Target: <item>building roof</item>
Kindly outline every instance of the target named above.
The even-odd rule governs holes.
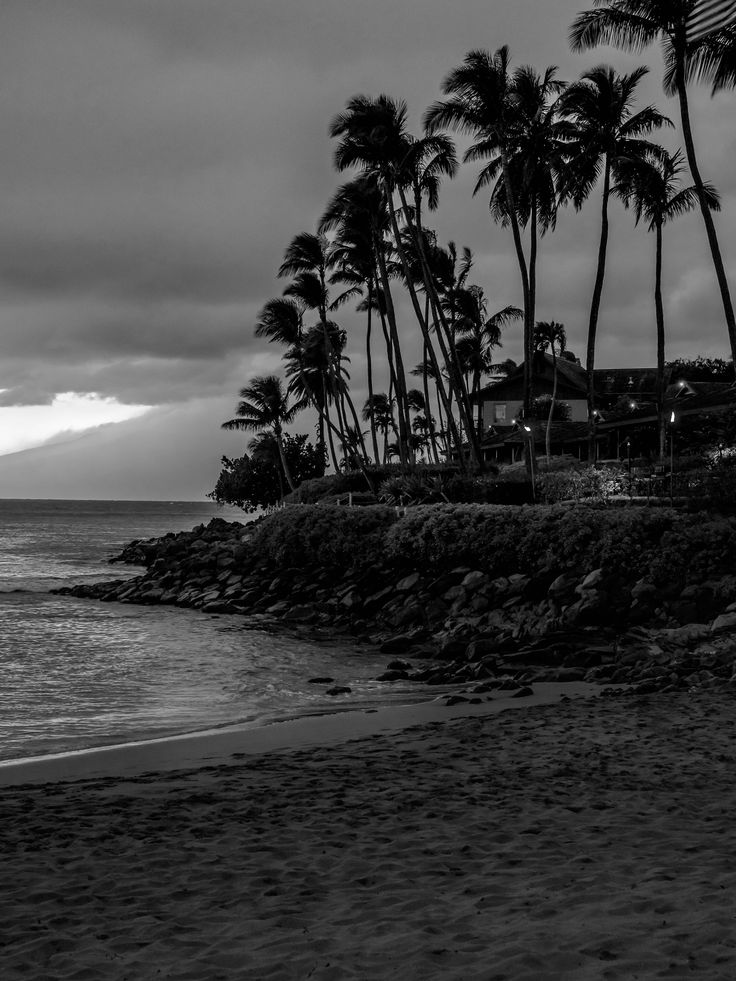
[[[586,378],[584,369],[579,365],[557,357],[558,389],[560,400],[573,397],[586,398]],[[475,399],[491,400],[495,398],[501,400],[508,397],[509,390],[519,392],[523,381],[524,368],[522,363],[504,378],[486,386],[476,395]],[[553,358],[547,354],[538,353],[534,360],[534,378],[537,383],[543,380],[552,383],[553,373]]]
[[[596,392],[600,397],[612,398],[631,395],[637,398],[654,394],[656,387],[656,368],[606,368],[594,369],[593,379]],[[559,390],[561,399],[577,396],[585,399],[587,391],[586,370],[578,363],[560,357],[556,359]],[[506,390],[515,388],[523,379],[523,363],[503,379],[485,386],[476,397],[491,401],[494,397],[503,398]],[[545,352],[535,354],[533,379],[537,388],[540,382],[552,382],[554,363],[552,357]]]

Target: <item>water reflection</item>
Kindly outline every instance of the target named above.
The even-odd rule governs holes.
[[[334,710],[336,702],[324,695],[325,686],[309,685],[309,677],[327,676],[353,688],[353,694],[337,703],[365,704],[386,698],[426,697],[426,688],[405,684],[388,688],[372,680],[385,668],[385,657],[341,644],[332,646],[245,628],[243,617],[223,618],[175,608],[123,606],[38,594],[6,594],[0,597],[0,617],[4,626],[0,642],[0,759],[156,736],[244,720],[254,720],[328,707]]]

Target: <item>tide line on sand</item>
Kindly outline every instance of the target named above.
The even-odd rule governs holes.
[[[418,724],[443,721],[449,718],[493,714],[512,708],[553,703],[563,698],[590,696],[600,692],[599,686],[582,683],[540,683],[535,686],[533,695],[518,699],[497,696],[477,704],[462,702],[447,708],[442,698],[412,704],[383,706],[372,710],[341,711],[300,717],[267,724],[246,723],[178,735],[102,747],[0,762],[0,787],[30,783],[44,783],[104,777],[132,776],[150,771],[169,771],[223,764],[240,756],[298,749],[321,745],[334,745],[352,739],[401,730]]]

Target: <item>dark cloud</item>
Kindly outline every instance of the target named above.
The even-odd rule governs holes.
[[[341,177],[332,171],[328,124],[352,94],[387,92],[409,102],[411,127],[418,129],[423,109],[439,96],[442,79],[470,48],[510,45],[514,63],[557,64],[561,78],[574,78],[585,68],[607,60],[628,71],[645,60],[653,67],[642,88],[642,102],[655,102],[677,122],[677,103],[663,97],[658,49],[630,56],[604,48],[578,57],[568,52],[567,31],[583,0],[467,0],[454,6],[443,0],[248,0],[33,0],[8,0],[3,6],[0,69],[1,180],[4,218],[0,225],[0,385],[3,404],[47,403],[56,391],[92,391],[142,405],[180,402],[237,389],[252,372],[276,370],[278,352],[252,337],[252,326],[261,304],[284,287],[275,276],[284,248],[297,232],[312,228]],[[652,244],[646,233],[614,204],[609,267],[601,314],[599,360],[604,363],[647,364],[655,360],[651,289]],[[692,216],[667,230],[665,276],[670,348],[674,354],[727,352],[722,313],[700,220]],[[565,321],[571,348],[584,350],[599,219],[595,198],[578,214],[562,213],[557,231],[541,243],[538,315]],[[474,168],[468,165],[443,192],[440,210],[433,218],[441,239],[472,247],[476,257],[474,279],[485,287],[492,309],[521,300],[509,232],[492,225],[484,196],[472,197]],[[703,172],[720,187],[724,210],[718,225],[731,270],[736,253],[736,168],[736,105],[730,93],[712,100],[703,88],[692,90],[693,117]],[[357,401],[365,395],[362,317],[344,310]],[[419,360],[422,345],[407,303],[400,308],[409,364]],[[520,330],[510,327],[500,357],[520,357]],[[676,130],[665,138],[673,147],[680,141]],[[386,384],[377,360],[377,384]]]

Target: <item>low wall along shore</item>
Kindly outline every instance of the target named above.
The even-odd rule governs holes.
[[[73,595],[126,603],[171,604],[218,614],[243,614],[293,630],[342,632],[379,645],[389,661],[382,681],[410,679],[465,686],[454,699],[476,700],[496,688],[524,691],[536,681],[586,681],[611,686],[633,684],[638,692],[736,685],[736,518],[713,515],[687,515],[668,510],[434,505],[410,509],[403,515],[388,507],[349,508],[320,505],[287,508],[249,525],[216,519],[191,531],[129,544],[116,560],[146,567],[136,578],[60,590]]]

